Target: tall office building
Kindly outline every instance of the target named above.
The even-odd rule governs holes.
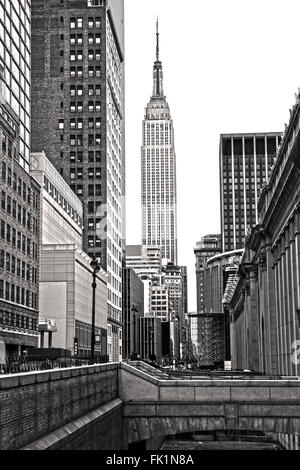
[[[281,141],[281,132],[272,132],[270,133],[238,134],[222,134],[220,137],[220,189],[221,211],[222,251],[226,252],[238,249],[243,248],[244,244],[245,234],[249,228],[258,223],[258,211],[257,206],[260,189],[265,181],[267,182],[276,152],[276,150]]]
[[[40,186],[29,174],[30,136],[30,80],[31,32],[30,1],[21,0],[10,0],[0,3],[0,167],[0,196],[1,200],[0,211],[0,364],[5,363],[6,358],[11,355],[20,354],[24,350],[37,346],[38,342],[37,324],[38,320],[39,268],[39,220]]]
[[[18,146],[18,162],[28,173],[29,169],[30,145],[30,90],[31,52],[31,0],[9,0],[0,4],[0,65],[1,87],[1,102],[9,106],[14,113],[18,120],[18,137],[19,141]]]
[[[141,151],[142,175],[142,245],[156,245],[161,247],[161,257],[177,264],[177,231],[176,208],[176,157],[175,152],[173,122],[171,118],[170,111],[163,89],[163,79],[162,64],[159,58],[159,36],[157,23],[157,38],[156,59],[153,72],[153,93],[146,108],[143,124],[143,143]]]
[[[221,252],[221,234],[211,234],[202,237],[200,242],[197,242],[196,247],[194,251],[196,258],[196,277],[197,299],[197,313],[206,312],[205,305],[205,281],[204,277],[207,260]]]
[[[32,69],[32,151],[37,152],[45,151],[47,156],[83,203],[83,248],[90,256],[95,255],[108,276],[108,352],[111,360],[118,361],[122,358],[122,262],[125,250],[124,206],[125,184],[124,89],[124,0],[46,0],[42,2],[34,1],[32,7],[32,32],[33,46]]]
[[[172,313],[171,319],[172,317],[176,326],[176,333],[177,337],[175,342],[177,346],[178,350],[175,355],[177,358],[182,357],[183,353],[183,331],[185,324],[185,314],[188,313],[187,308],[187,268],[184,266],[176,266],[172,263],[169,263],[162,268],[165,284],[168,288],[169,294],[169,298],[170,310]]]
[[[130,267],[137,273],[139,277],[143,280],[151,279],[151,277],[156,275],[161,274],[162,267],[161,258],[161,251],[159,247],[152,246],[134,245],[127,245],[126,250],[126,267]]]

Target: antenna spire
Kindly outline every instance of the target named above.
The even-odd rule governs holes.
[[[157,42],[156,47],[156,60],[159,61],[159,37],[158,22],[158,18],[157,16],[156,27],[156,37],[157,41],[155,42]]]

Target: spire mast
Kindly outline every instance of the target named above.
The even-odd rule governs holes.
[[[158,22],[158,18],[157,16],[156,29],[156,60],[159,61],[159,37]]]

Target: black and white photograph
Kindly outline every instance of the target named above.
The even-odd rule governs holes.
[[[98,455],[98,465],[140,468],[155,465],[186,465],[200,468],[206,456],[291,455],[300,448],[300,87],[299,32],[300,5],[299,0],[33,0],[0,0],[0,457],[11,454],[34,460],[37,455],[46,463],[48,456],[83,456],[82,464],[90,465],[89,456]]]

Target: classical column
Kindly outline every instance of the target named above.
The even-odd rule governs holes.
[[[250,305],[249,332],[249,359],[250,369],[257,371],[259,371],[259,318],[258,309],[257,286],[257,270],[255,266],[250,271],[249,275],[250,277]]]
[[[265,302],[266,310],[265,308],[266,326],[266,348],[268,359],[266,363],[266,371],[267,373],[276,375],[278,373],[277,366],[277,343],[276,324],[275,301],[275,282],[273,256],[271,248],[270,243],[266,245],[266,265],[265,288],[266,291],[265,296]]]

